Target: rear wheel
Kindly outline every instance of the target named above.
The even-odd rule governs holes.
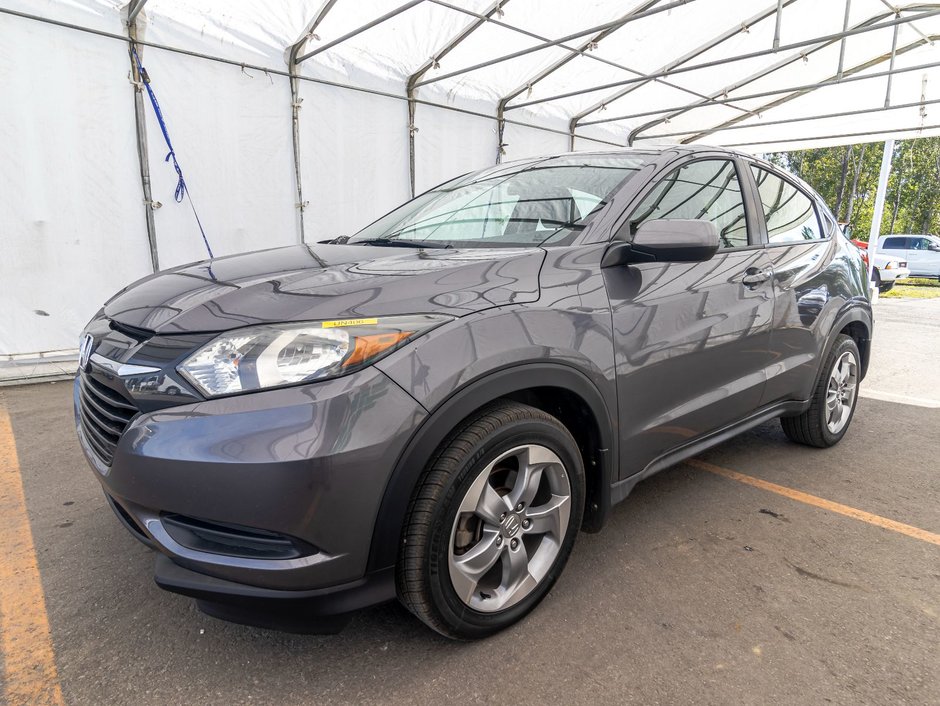
[[[809,409],[797,416],[781,418],[781,422],[784,432],[792,441],[821,448],[833,446],[841,440],[850,425],[856,406],[860,376],[860,357],[856,343],[851,337],[840,334],[825,361],[822,375],[817,384]]]
[[[400,601],[427,625],[450,638],[471,639],[488,636],[520,620],[542,600],[564,568],[581,522],[584,498],[584,474],[579,450],[569,431],[555,418],[535,408],[512,402],[501,402],[481,411],[446,441],[420,481],[409,509],[397,571],[397,588]]]

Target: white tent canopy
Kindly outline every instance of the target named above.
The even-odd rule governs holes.
[[[179,163],[216,256],[351,233],[420,190],[498,160],[571,150],[604,149],[646,142],[709,142],[758,152],[940,134],[940,119],[931,117],[940,97],[940,2],[894,5],[881,0],[270,0],[0,0],[0,294],[0,357],[73,349],[78,332],[102,302],[122,286],[153,271],[206,256],[189,203],[173,203],[177,177],[146,94],[136,90],[127,49],[132,35],[164,113]]]

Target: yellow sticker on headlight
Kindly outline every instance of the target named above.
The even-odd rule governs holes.
[[[321,328],[326,328],[347,327],[363,325],[374,325],[378,323],[378,318],[362,318],[358,319],[350,319],[330,321],[326,321],[321,324]]]

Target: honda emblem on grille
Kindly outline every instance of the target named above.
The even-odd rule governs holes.
[[[83,370],[87,367],[94,344],[94,340],[92,335],[88,333],[83,335],[80,343],[79,352],[79,369]]]

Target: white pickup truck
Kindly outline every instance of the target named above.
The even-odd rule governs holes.
[[[875,254],[874,259],[873,281],[877,284],[879,291],[883,293],[891,290],[897,281],[908,278],[911,273],[906,260],[899,259],[897,255],[888,251],[884,252],[879,249]],[[863,260],[868,264],[868,242],[853,239],[850,241],[862,251]]]

